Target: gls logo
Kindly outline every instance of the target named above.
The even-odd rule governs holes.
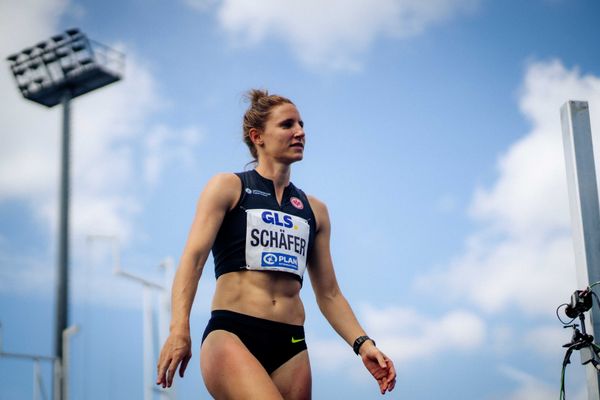
[[[281,216],[281,215],[275,212],[269,211],[264,211],[261,216],[263,221],[266,223],[287,228],[293,228],[293,223],[291,215],[285,215]]]

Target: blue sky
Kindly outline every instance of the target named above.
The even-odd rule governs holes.
[[[307,144],[304,160],[293,168],[293,182],[326,202],[333,222],[332,252],[340,285],[367,331],[394,360],[399,371],[398,386],[389,398],[434,399],[546,399],[558,396],[562,345],[570,338],[553,313],[577,289],[558,109],[568,99],[589,100],[595,143],[600,142],[600,56],[598,52],[600,4],[590,0],[550,0],[506,1],[474,0],[244,1],[240,0],[112,1],[32,0],[0,3],[0,53],[4,57],[76,25],[92,38],[127,53],[125,79],[73,102],[73,193],[70,321],[82,329],[72,338],[72,397],[80,400],[142,398],[142,291],[137,284],[112,275],[111,242],[92,235],[117,237],[122,268],[158,282],[164,278],[158,265],[167,257],[178,259],[191,222],[198,193],[216,172],[242,170],[250,158],[241,140],[242,93],[256,86],[293,98],[306,122]],[[4,351],[52,354],[60,113],[21,99],[6,65],[0,74],[0,313]],[[307,313],[306,331],[313,371],[314,398],[375,399],[378,389],[349,348],[328,326],[316,307],[309,284],[301,290]],[[177,399],[208,398],[199,376],[198,346],[208,315],[214,281],[213,266],[209,258],[194,306],[192,324],[195,353],[185,379],[176,381]],[[31,398],[31,363],[0,359],[0,399]],[[567,373],[569,398],[586,399],[584,371],[575,355]],[[153,305],[160,308],[160,293],[154,293]]]

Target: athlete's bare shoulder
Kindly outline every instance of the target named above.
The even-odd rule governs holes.
[[[308,194],[306,195],[312,208],[326,208],[326,207],[325,203],[313,195],[310,195]]]
[[[225,187],[230,186],[236,186],[241,187],[241,183],[240,179],[236,174],[228,172],[216,173],[209,181],[208,184],[213,184],[220,185]]]
[[[324,225],[329,226],[329,217],[327,207],[325,203],[314,196],[311,195],[307,195],[308,200],[316,219],[317,231]]]
[[[211,178],[207,183],[200,198],[208,198],[217,201],[230,209],[234,207],[240,195],[242,184],[240,178],[233,173],[218,173]]]

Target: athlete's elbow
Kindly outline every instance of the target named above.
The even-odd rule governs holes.
[[[323,293],[318,294],[316,299],[318,305],[321,310],[328,309],[331,305],[336,303],[340,298],[344,298],[339,288],[334,288]]]
[[[199,252],[187,252],[182,255],[180,262],[180,268],[185,269],[191,272],[195,275],[201,275],[205,263],[206,257],[202,257],[202,254]]]

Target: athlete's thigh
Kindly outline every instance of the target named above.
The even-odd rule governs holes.
[[[235,334],[221,330],[215,330],[206,337],[201,349],[200,361],[202,375],[206,386],[211,395],[218,400],[241,400],[252,399],[261,400],[265,399],[282,400],[281,395],[271,379],[262,366]]]
[[[311,399],[312,381],[308,351],[304,350],[293,357],[274,371],[271,375],[273,381],[283,396],[285,400],[307,400]]]

